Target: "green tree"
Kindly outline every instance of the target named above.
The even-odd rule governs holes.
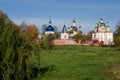
[[[31,52],[36,48],[33,47],[34,43],[33,45],[27,37],[26,39],[26,35],[22,34],[20,30],[19,26],[18,26],[14,24],[10,21],[9,21],[6,23],[4,23],[5,21],[4,17],[0,19],[4,21],[2,22],[0,22],[0,24],[3,29],[1,30],[0,39],[0,79],[3,80],[32,80],[33,78],[32,69],[30,61]],[[6,18],[8,18],[7,15]],[[4,13],[2,14],[4,15]],[[1,25],[2,24],[4,25]]]
[[[116,27],[116,31],[114,33],[114,42],[116,46],[120,46],[120,22],[118,23],[117,23]]]
[[[7,26],[5,30],[4,30],[0,41],[1,45],[0,46],[0,50],[2,58],[1,62],[1,66],[0,66],[2,74],[0,75],[2,75],[2,79],[5,80],[18,80],[22,79],[20,80],[28,79],[30,80],[31,78],[31,73],[30,69],[29,60],[31,48],[32,47],[28,44],[30,43],[26,41],[28,40],[26,40],[20,35],[19,31],[15,29],[15,27],[11,25],[12,26],[8,25],[10,26]]]
[[[120,22],[118,22],[116,26],[116,31],[114,32],[114,36],[120,36]]]
[[[84,36],[85,37],[82,33],[79,33],[75,35],[74,34],[73,39],[77,42],[79,42],[79,40],[84,40]]]
[[[1,11],[0,12],[0,34],[2,32],[5,27],[8,23],[12,23],[12,21],[10,21],[7,15]]]
[[[120,46],[120,36],[114,36],[114,42],[116,46]]]
[[[46,29],[48,25],[47,24],[43,24],[42,27],[42,34],[45,34]]]
[[[40,44],[41,44],[41,48],[45,50],[49,50],[52,49],[53,46],[52,41],[53,39],[54,41],[54,35],[53,34],[49,34],[49,35],[42,36]]]

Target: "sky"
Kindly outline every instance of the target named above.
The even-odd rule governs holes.
[[[27,23],[28,25],[30,24],[34,24],[39,28],[37,29],[41,30],[41,26],[44,24],[48,24],[51,15],[52,25],[53,25],[58,27],[59,31],[61,31],[65,23],[66,27],[70,27],[74,18],[76,19],[76,25],[78,26],[82,26],[82,30],[84,34],[86,34],[90,31],[94,29],[95,25],[95,23],[99,21],[100,18],[104,18],[103,19],[106,23],[108,20],[112,33],[113,31],[114,33],[116,24],[120,21],[120,0],[0,0],[0,10],[1,10],[8,15],[11,20],[17,24],[19,24],[20,25],[23,21]]]

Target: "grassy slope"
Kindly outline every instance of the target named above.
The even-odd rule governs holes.
[[[101,47],[97,47],[83,46],[77,46],[70,45],[66,46],[58,46],[54,47],[54,49],[50,51],[48,51],[41,53],[40,64],[41,67],[46,67],[51,66],[51,69],[46,73],[42,79],[43,80],[101,80],[108,79],[110,76],[105,73],[105,71],[108,67],[118,65],[120,64],[120,48]],[[38,77],[35,79],[40,80],[40,78]]]

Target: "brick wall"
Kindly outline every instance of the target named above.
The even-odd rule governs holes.
[[[54,40],[51,42],[55,45],[92,45],[92,41],[87,41],[84,43],[79,42],[81,41],[77,42],[73,40],[65,40],[59,39],[61,40],[55,39],[57,40]]]

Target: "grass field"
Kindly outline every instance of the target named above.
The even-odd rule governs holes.
[[[41,67],[42,77],[41,79],[40,75],[39,77],[40,71],[36,78],[36,80],[72,80],[120,80],[120,47],[99,47],[83,46],[69,45],[65,45],[63,46],[56,46],[52,49],[54,50],[44,51],[40,52],[33,55],[32,58],[32,63],[33,63],[35,67]]]

